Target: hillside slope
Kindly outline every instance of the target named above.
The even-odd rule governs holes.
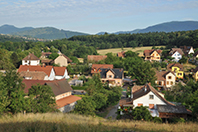
[[[16,32],[25,31],[33,29],[34,28],[30,27],[18,28],[12,25],[6,25],[8,24],[1,26],[0,27],[0,33],[3,34],[10,34]]]
[[[17,131],[24,132],[31,131],[31,132],[35,131],[40,132],[49,132],[53,131],[60,132],[83,132],[114,131],[137,131],[146,132],[150,131],[155,132],[155,131],[159,132],[163,131],[170,132],[172,131],[177,132],[196,131],[198,128],[198,124],[196,123],[189,123],[167,124],[162,124],[150,122],[140,121],[138,121],[106,120],[102,118],[94,117],[88,117],[79,115],[71,114],[54,113],[52,114],[49,113],[45,114],[28,114],[26,115],[20,114],[13,116],[0,117],[0,130],[2,131],[13,132]]]

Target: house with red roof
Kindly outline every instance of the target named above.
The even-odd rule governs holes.
[[[29,53],[29,55],[22,59],[22,65],[30,65],[35,66],[40,65],[40,59],[37,57],[32,53],[33,54]]]
[[[134,88],[136,89],[134,91],[133,88],[136,86],[132,87],[132,88],[131,96],[128,98],[122,99],[119,101],[119,105],[123,108],[124,107],[129,107],[134,108],[140,106],[147,106],[149,111],[150,111],[151,116],[155,117],[166,118],[164,119],[170,118],[181,117],[186,119],[188,116],[189,115],[192,113],[183,106],[178,106],[168,101],[164,98],[164,94],[163,94],[159,92],[149,84],[146,84],[146,85]]]
[[[113,69],[113,64],[92,64],[91,70],[91,74],[100,73],[101,69],[102,68],[106,68]]]
[[[123,52],[119,52],[118,51],[117,56],[120,57],[124,58],[125,56],[125,51],[121,51]]]
[[[81,99],[81,97],[79,97],[72,95],[72,93],[73,89],[71,87],[65,79],[49,81],[50,80],[25,80],[25,79],[22,81],[25,85],[24,93],[28,94],[28,92],[31,87],[31,86],[39,84],[42,85],[47,85],[51,87],[54,94],[55,94],[55,98],[57,106],[57,110],[58,108],[62,113],[68,112],[74,109],[75,105],[77,102],[77,101]]]
[[[145,60],[154,61],[160,61],[161,60],[161,56],[162,50],[158,49],[153,49],[149,50],[144,50],[144,54]]]
[[[36,66],[20,65],[19,69],[18,70],[19,74],[21,74],[21,76],[25,79],[31,79],[40,78],[37,80],[42,80],[41,77],[42,79],[44,75],[43,74],[47,75],[47,78],[45,75],[44,80],[53,80],[58,79],[56,80],[63,79],[69,79],[69,77],[66,67],[61,67],[45,66]],[[35,77],[36,76],[38,77]]]

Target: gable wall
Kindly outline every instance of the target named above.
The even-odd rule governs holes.
[[[151,91],[147,94],[146,95],[134,100],[133,103],[134,107],[137,107],[139,103],[140,104],[143,104],[143,106],[148,106],[149,108],[149,104],[154,104],[154,108],[156,109],[156,105],[159,104],[166,105],[166,103],[164,102],[159,98]],[[149,99],[149,95],[153,95],[154,97],[154,99]]]
[[[61,55],[57,57],[54,61],[55,64],[59,64],[61,67],[64,66],[68,66],[67,60],[63,55],[62,57]]]
[[[171,74],[173,73],[168,73],[166,76],[166,87],[170,87],[175,85],[175,81],[176,79],[175,75]],[[171,77],[171,79],[168,78]]]

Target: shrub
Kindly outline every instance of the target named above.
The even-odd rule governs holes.
[[[154,117],[153,120],[153,122],[158,123],[162,123],[162,119],[159,117]]]

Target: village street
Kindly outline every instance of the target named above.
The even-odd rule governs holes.
[[[117,115],[116,113],[119,105],[119,101],[118,104],[113,107],[109,112],[105,118],[112,117],[112,119],[116,119]],[[126,91],[127,87],[123,87],[123,89],[121,99],[126,98]]]

